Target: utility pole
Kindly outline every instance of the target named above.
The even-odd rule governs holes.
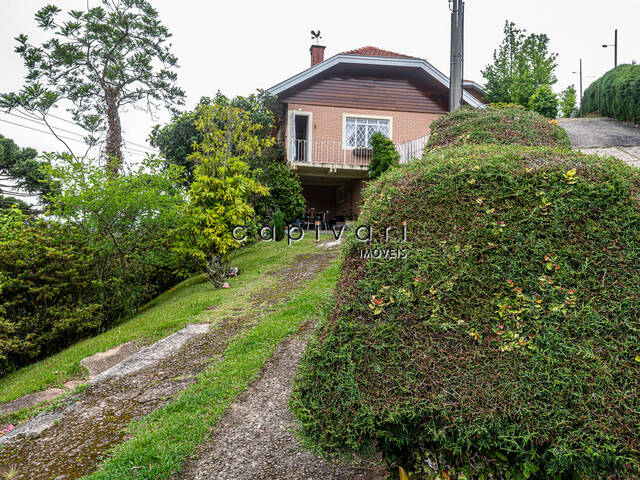
[[[614,44],[603,44],[601,47],[606,48],[610,46],[614,46],[614,68],[617,67],[618,49],[618,31],[619,30],[615,29],[614,34]]]
[[[451,34],[450,73],[449,110],[454,111],[458,109],[462,106],[463,87],[463,62],[464,40],[464,0],[449,0],[449,4],[451,12]]]
[[[617,67],[618,46],[618,31],[619,30],[615,29],[614,36],[614,68]]]
[[[583,111],[582,103],[583,97],[583,84],[582,79],[583,81],[582,57],[579,60],[579,72],[572,72],[572,74],[576,74],[579,73],[579,100],[580,104],[579,109],[579,116],[582,117]]]
[[[583,113],[583,86],[582,81],[583,75],[582,62],[582,58],[580,58],[579,65],[579,85],[580,103],[579,116],[582,117]]]

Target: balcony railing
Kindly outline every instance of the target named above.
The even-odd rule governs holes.
[[[369,165],[372,155],[372,149],[365,147],[345,148],[342,142],[338,141],[324,141],[294,140],[291,144],[289,155],[289,161],[317,164],[319,163],[324,164],[343,165],[352,167],[356,166],[365,167]],[[410,141],[394,145],[400,156],[400,163],[405,163],[412,159],[421,157],[429,137],[427,134],[426,136]]]

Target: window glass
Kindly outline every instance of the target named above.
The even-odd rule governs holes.
[[[385,119],[375,119],[352,117],[346,117],[345,134],[345,138],[346,146],[351,147],[371,147],[370,138],[375,132],[379,132],[388,137],[389,135],[389,120]]]

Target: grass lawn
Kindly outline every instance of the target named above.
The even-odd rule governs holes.
[[[238,336],[227,348],[223,357],[199,375],[197,383],[181,393],[175,401],[151,414],[141,421],[132,423],[132,438],[114,449],[100,470],[89,476],[84,480],[164,479],[179,471],[184,461],[196,448],[234,400],[258,374],[264,363],[273,353],[278,344],[287,336],[296,333],[304,323],[312,319],[322,311],[322,305],[331,297],[338,273],[338,266],[336,261],[305,288],[301,288],[290,301],[275,311],[264,316],[261,322],[251,330]]]
[[[279,269],[291,263],[297,255],[313,251],[317,247],[312,233],[301,241],[288,246],[285,242],[260,242],[237,251],[232,257],[232,265],[239,268],[240,276],[229,279],[230,289],[216,290],[200,275],[188,279],[158,297],[142,308],[139,314],[95,337],[81,341],[50,357],[16,371],[0,380],[0,402],[7,402],[26,394],[54,386],[60,386],[70,379],[86,377],[86,370],[79,365],[80,359],[133,340],[144,346],[179,330],[189,323],[202,322],[215,322],[220,316],[227,315],[230,310],[249,308],[248,297],[278,280],[274,277],[265,274]],[[320,240],[327,240],[333,235],[327,235]],[[205,310],[212,306],[218,307],[212,310]]]

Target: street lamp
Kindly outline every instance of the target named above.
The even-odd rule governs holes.
[[[612,46],[614,47],[614,68],[617,67],[617,59],[618,39],[618,31],[619,30],[615,29],[614,36],[614,44],[603,44],[602,47],[605,48]]]

